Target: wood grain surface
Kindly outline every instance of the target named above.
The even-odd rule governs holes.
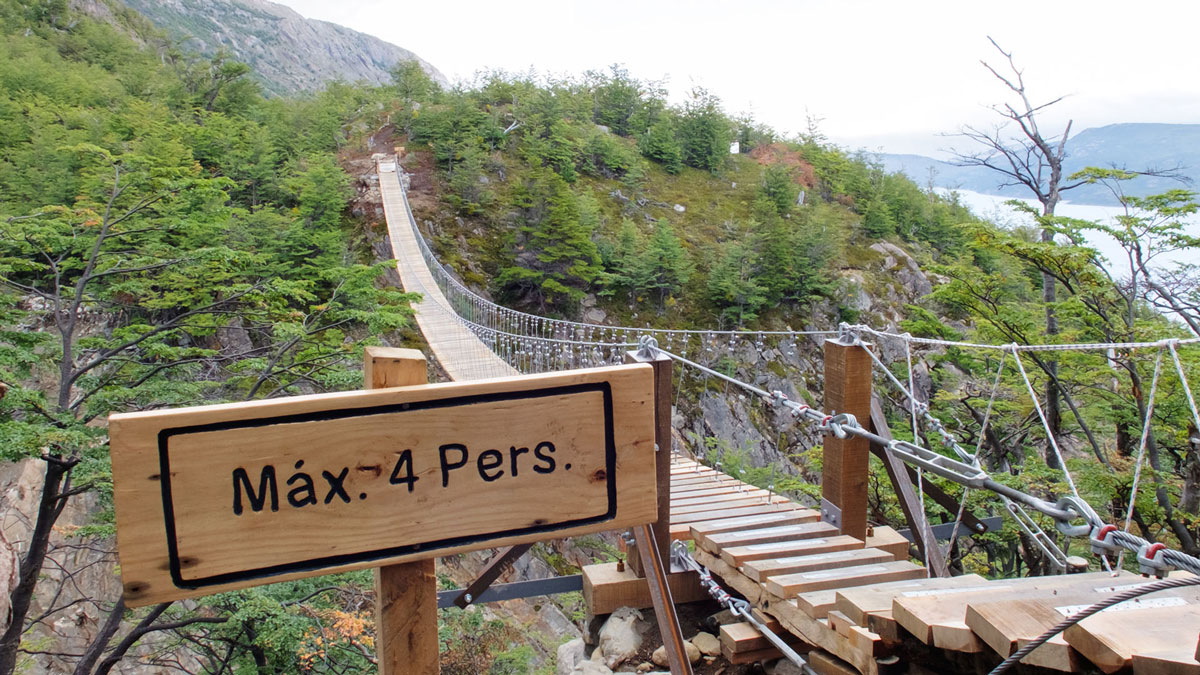
[[[307,396],[276,400],[116,415],[110,418],[119,552],[127,604],[137,606],[293,578],[446,555],[462,551],[619,528],[653,521],[656,517],[652,369],[641,364],[482,381]]]

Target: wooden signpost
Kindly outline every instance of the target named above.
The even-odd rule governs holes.
[[[636,526],[656,521],[654,379],[651,365],[638,364],[550,374],[295,397],[285,399],[113,415],[110,424],[118,544],[126,603],[138,606],[308,576],[429,559],[454,553]]]

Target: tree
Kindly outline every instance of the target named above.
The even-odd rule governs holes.
[[[642,153],[647,157],[661,163],[665,171],[671,174],[677,174],[683,169],[683,150],[676,133],[675,125],[670,117],[664,113],[639,139],[638,143]]]
[[[610,74],[606,76],[598,76],[600,83],[595,88],[593,93],[595,101],[593,118],[596,123],[609,127],[612,132],[622,136],[630,136],[630,120],[637,111],[641,101],[641,87],[638,81],[630,77],[628,71],[617,63],[609,67]]]
[[[799,194],[799,187],[793,178],[792,173],[785,164],[773,164],[768,166],[763,170],[762,179],[759,189],[761,194],[770,200],[780,216],[788,215],[796,205]]]
[[[1037,105],[1031,102],[1023,77],[1023,70],[1017,66],[1011,53],[1003,50],[996,41],[989,37],[991,43],[1005,59],[1008,73],[1003,74],[984,60],[980,63],[1016,97],[1016,102],[993,106],[993,110],[1005,121],[988,130],[967,124],[960,134],[983,149],[975,152],[955,151],[958,165],[983,167],[1002,175],[1002,186],[1021,186],[1028,190],[1042,206],[1042,216],[1052,217],[1063,193],[1085,184],[1084,180],[1064,181],[1063,166],[1072,122],[1068,121],[1060,134],[1045,135],[1039,125],[1039,115],[1046,109],[1063,100],[1062,96]],[[1051,374],[1046,383],[1045,398],[1046,414],[1051,431],[1056,437],[1061,431],[1060,397],[1056,378],[1057,362],[1048,358],[1046,362]],[[1052,339],[1059,331],[1055,307],[1057,286],[1053,276],[1047,274],[1042,276],[1042,294],[1045,334]],[[1043,242],[1054,243],[1054,231],[1045,228],[1041,234]],[[1047,453],[1047,463],[1054,467],[1057,461]],[[1009,133],[1008,124],[1016,125],[1017,133]]]
[[[678,133],[681,146],[683,163],[690,166],[714,172],[724,166],[727,161],[730,143],[733,139],[732,125],[721,109],[720,99],[701,88],[694,88],[689,99],[686,103],[679,122]]]
[[[401,99],[407,102],[419,101],[424,102],[432,95],[440,92],[440,87],[425,70],[417,59],[400,60],[390,71],[392,82]]]
[[[581,199],[574,194],[563,178],[553,171],[541,168],[533,170],[517,195],[522,221],[518,234],[518,251],[509,265],[502,269],[495,284],[523,303],[534,305],[543,310],[550,306],[565,308],[582,298],[586,291],[601,273],[598,248],[592,238],[598,214],[587,198]]]
[[[644,289],[658,293],[658,306],[663,308],[668,297],[680,291],[690,279],[693,267],[679,239],[669,221],[662,219],[656,221],[654,230],[644,254],[639,262],[639,266],[643,271]]]
[[[720,308],[722,320],[733,320],[735,325],[742,326],[756,318],[759,312],[767,303],[766,288],[760,283],[757,257],[754,251],[754,240],[748,237],[738,241],[727,242],[716,252],[718,261],[710,272],[707,287],[709,299]]]

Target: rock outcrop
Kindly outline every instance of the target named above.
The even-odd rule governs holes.
[[[266,91],[279,95],[314,90],[333,80],[355,81],[364,80],[375,85],[390,82],[389,70],[401,61],[416,60],[435,81],[445,85],[449,82],[435,67],[412,52],[369,35],[327,22],[307,19],[286,6],[264,0],[125,0],[126,4],[144,15],[173,39],[185,41],[185,47],[206,54],[213,54],[223,48],[251,66]]]

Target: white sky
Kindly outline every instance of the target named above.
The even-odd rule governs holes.
[[[469,79],[479,68],[571,74],[620,62],[639,79],[666,79],[675,101],[696,83],[723,98],[728,113],[748,112],[786,134],[803,130],[807,111],[823,119],[821,129],[836,142],[851,147],[931,154],[956,142],[937,134],[955,131],[962,123],[988,124],[993,118],[984,106],[1004,100],[1005,89],[978,64],[981,58],[998,64],[1000,56],[985,39],[990,34],[1025,67],[1027,87],[1036,104],[1064,94],[1071,95],[1052,109],[1059,129],[1069,115],[1076,130],[1118,122],[1200,123],[1200,51],[1195,45],[1200,2],[1143,0],[1136,2],[1034,0],[906,2],[887,1],[655,0],[552,0],[514,1],[280,0],[308,17],[335,22],[412,50],[453,79]]]

